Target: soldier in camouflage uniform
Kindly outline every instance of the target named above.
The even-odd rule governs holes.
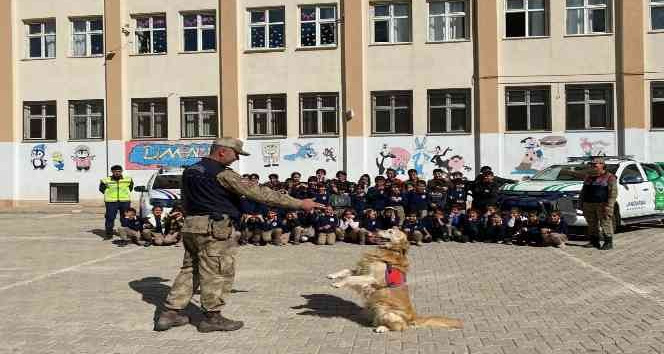
[[[184,227],[181,232],[185,249],[183,264],[174,282],[165,304],[166,310],[159,315],[155,323],[155,330],[162,331],[189,323],[189,318],[180,312],[189,304],[195,290],[200,285],[200,303],[207,317],[198,325],[199,332],[224,331],[232,331],[243,327],[243,322],[229,319],[221,315],[220,311],[224,303],[224,294],[231,291],[235,273],[235,252],[237,240],[234,228],[240,217],[239,204],[241,195],[273,207],[309,210],[322,206],[310,199],[299,200],[244,179],[228,167],[242,155],[250,155],[242,149],[243,142],[232,138],[222,138],[216,140],[211,149],[210,155],[185,170],[182,177],[182,196],[185,215]]]
[[[616,177],[605,169],[605,164],[603,159],[599,158],[594,158],[591,163],[592,171],[585,177],[583,187],[581,191],[581,197],[583,213],[588,225],[587,233],[591,241],[584,247],[593,247],[604,250],[609,250],[613,248],[612,237],[613,239],[614,222],[613,218],[614,212],[614,207],[617,197],[617,184]],[[604,244],[600,246],[600,230],[604,237]]]

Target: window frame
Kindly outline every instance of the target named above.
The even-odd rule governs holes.
[[[134,24],[133,38],[134,42],[134,50],[133,55],[164,55],[168,53],[168,25],[166,13],[152,13],[150,14],[139,14],[131,16]],[[138,38],[138,32],[149,32],[150,40],[150,51],[142,53],[140,51],[140,44]],[[163,31],[165,35],[165,47],[163,52],[155,52],[154,35],[156,31]],[[164,17],[164,28],[154,28],[154,19],[157,17]],[[138,28],[138,19],[149,18],[149,28]]]
[[[470,8],[468,0],[431,0],[426,2],[428,3],[427,11],[427,43],[436,43],[459,42],[469,40],[469,17]],[[442,17],[445,23],[444,40],[435,40],[435,35],[433,38],[432,36],[431,27],[431,23],[432,19],[438,17]],[[464,18],[464,35],[460,38],[450,38],[451,26],[452,18]],[[431,3],[444,3],[445,11],[443,14],[431,15]],[[460,2],[464,4],[464,12],[450,12],[449,10],[451,2]]]
[[[287,94],[283,93],[284,94],[267,94],[247,95],[247,122],[248,124],[247,135],[249,139],[278,138],[286,138],[288,133],[288,119],[287,115],[288,111],[288,107]],[[258,134],[254,132],[253,115],[254,112],[266,113],[266,134]],[[274,113],[278,113],[283,112],[284,121],[283,124],[285,128],[283,134],[275,134],[275,129],[272,117]],[[284,100],[284,106],[283,110],[272,108],[272,100],[275,98],[279,98]],[[253,102],[258,99],[266,99],[266,109],[253,109]]]
[[[72,141],[97,140],[104,140],[105,127],[104,122],[105,116],[104,108],[105,108],[103,99],[93,99],[89,100],[68,100],[69,116],[69,140]],[[76,131],[75,126],[75,117],[84,117],[86,121],[86,133],[85,137],[76,137],[72,135]],[[100,119],[100,136],[92,136],[92,130],[91,128],[93,119]],[[86,113],[83,115],[74,114],[74,106],[77,104],[86,104]],[[101,113],[92,113],[92,104],[98,104],[101,109]]]
[[[300,30],[298,37],[298,48],[305,48],[309,49],[322,48],[334,48],[338,46],[339,38],[338,26],[337,24],[339,17],[338,10],[336,4],[304,4],[298,6],[298,25]],[[302,25],[305,23],[315,23],[316,29],[316,44],[312,46],[302,45]],[[330,44],[321,44],[321,25],[330,23],[334,24],[334,43]],[[302,20],[302,10],[305,8],[315,8],[316,14],[316,19],[306,21]],[[320,12],[321,8],[332,8],[334,11],[334,19],[320,19]]]
[[[546,38],[550,36],[549,31],[549,0],[544,0],[544,7],[541,9],[529,9],[529,0],[523,0],[524,4],[522,9],[508,9],[508,0],[504,0],[504,19],[505,23],[503,35],[505,39],[516,39],[539,38]],[[508,36],[507,31],[507,13],[524,13],[525,17],[525,36]],[[530,23],[530,18],[529,14],[535,12],[544,12],[544,35],[531,35],[529,23]]]
[[[58,138],[57,125],[57,101],[53,100],[49,100],[45,101],[23,101],[23,141],[57,141]],[[41,137],[35,138],[30,138],[30,122],[34,119],[41,119]],[[55,131],[54,138],[51,139],[47,138],[47,125],[46,123],[49,118],[55,121]],[[41,114],[37,116],[30,115],[30,110],[31,106],[37,106],[37,105],[41,106]],[[55,109],[55,115],[47,115],[47,106],[53,105]]]
[[[510,86],[505,88],[505,131],[510,133],[515,132],[552,132],[552,121],[551,106],[552,102],[551,97],[551,90],[550,86]],[[513,130],[509,129],[509,106],[526,106],[526,130]],[[532,129],[531,112],[531,106],[545,106],[545,113],[546,125],[545,129]],[[509,101],[509,91],[524,91],[524,99],[523,104],[519,103],[513,103]],[[545,102],[531,102],[532,91],[544,91]]]
[[[649,12],[650,28],[650,32],[664,32],[664,27],[657,29],[654,28],[653,17],[652,19],[653,9],[656,8],[662,8],[663,11],[664,9],[664,1],[656,2],[655,1],[657,0],[649,0]]]
[[[180,133],[181,139],[202,139],[217,138],[219,135],[219,111],[218,96],[196,96],[194,97],[180,97],[180,107],[181,123]],[[197,115],[198,127],[195,136],[185,136],[187,120],[187,115],[193,115]],[[210,128],[211,134],[206,135],[202,134],[203,130],[205,114],[213,114],[215,119]],[[186,111],[186,103],[189,101],[195,101],[197,105],[197,111]],[[213,103],[212,109],[205,109],[205,103]]]
[[[90,16],[86,17],[70,17],[70,31],[71,35],[70,40],[70,48],[69,55],[75,58],[98,57],[104,56],[104,25],[103,16]],[[85,35],[86,40],[85,43],[85,54],[81,55],[77,55],[75,52],[75,42],[74,37],[77,35]],[[101,53],[93,54],[92,51],[92,35],[101,35]],[[77,21],[84,21],[86,26],[85,32],[75,32],[75,27],[74,23]],[[91,30],[91,22],[97,20],[101,21],[101,30]]]
[[[472,104],[471,89],[465,88],[458,88],[454,89],[433,89],[427,90],[427,135],[448,135],[469,134],[472,129]],[[452,122],[452,110],[461,108],[458,104],[451,103],[451,95],[455,93],[460,93],[464,94],[464,106],[466,119],[465,120],[465,130],[451,130]],[[431,130],[432,122],[431,108],[445,109],[445,131],[441,132],[432,132]],[[436,95],[443,95],[445,102],[442,106],[433,106],[431,103],[431,98]]]
[[[340,128],[339,116],[340,98],[338,92],[321,92],[319,93],[300,93],[299,98],[299,109],[300,127],[299,131],[300,137],[335,137],[339,136]],[[317,114],[317,133],[313,134],[305,134],[304,129],[304,115],[305,111],[315,111]],[[335,112],[335,131],[331,133],[323,133],[323,112]],[[305,109],[303,102],[305,98],[311,98],[311,97],[315,98],[317,102],[316,109]],[[324,97],[335,97],[335,105],[334,110],[321,105]]]
[[[397,90],[395,91],[372,91],[370,94],[372,119],[371,124],[371,134],[375,136],[406,135],[413,135],[413,90]],[[395,106],[396,96],[407,96],[409,99],[409,106],[407,107],[409,111],[409,128],[408,132],[396,132],[396,117],[395,113],[397,109],[404,109],[400,106]],[[377,107],[383,107],[388,109],[381,109],[381,111],[389,110],[390,114],[390,132],[378,132],[376,129],[376,117]],[[376,96],[389,96],[390,102],[390,106],[376,106]]]
[[[161,140],[168,139],[168,99],[163,97],[157,97],[153,98],[135,98],[131,100],[131,112],[132,134],[132,140]],[[141,103],[150,103],[150,110],[149,114],[150,122],[150,127],[152,136],[138,135],[139,129],[139,116],[146,115],[146,112],[138,112],[138,105]],[[162,130],[161,136],[155,136],[155,131],[157,126],[155,117],[158,115],[163,115]],[[155,110],[155,105],[164,103],[164,113],[157,113]]]
[[[409,1],[376,1],[370,3],[371,17],[371,45],[407,44],[412,43],[413,39],[413,29],[412,31],[413,24],[412,3]],[[394,24],[397,19],[408,18],[408,41],[398,41],[394,38],[396,37]],[[388,30],[389,40],[386,42],[377,42],[375,37],[375,23],[378,21],[388,21]],[[394,16],[394,5],[407,5],[408,9],[408,16]],[[375,14],[375,6],[388,6],[390,15],[377,17]]]
[[[80,186],[78,182],[49,182],[49,204],[78,204],[80,199]],[[65,188],[67,187],[74,187],[76,191],[74,200],[57,200],[60,198],[53,198],[57,197],[58,188]],[[53,195],[54,189],[56,192],[56,196]]]
[[[583,85],[574,84],[565,86],[565,131],[611,131],[615,129],[615,115],[614,111],[615,107],[614,89],[612,84],[591,84]],[[609,93],[608,102],[605,102],[607,107],[606,111],[608,116],[609,126],[607,127],[598,127],[594,128],[590,126],[590,106],[593,104],[597,104],[601,101],[595,100],[590,100],[590,90],[597,90],[600,89],[605,90]],[[569,129],[569,106],[570,104],[568,91],[575,89],[584,89],[584,99],[583,103],[584,107],[584,129]],[[581,104],[580,101],[575,101],[571,104]]]
[[[274,7],[270,7],[248,8],[246,11],[246,17],[248,29],[247,34],[247,50],[252,51],[281,51],[286,49],[287,44],[286,12],[284,6],[278,6]],[[283,32],[283,45],[280,47],[270,47],[270,32],[269,30],[271,25],[282,25],[284,29]],[[251,30],[254,27],[262,27],[265,31],[265,39],[264,37],[265,46],[261,47],[252,47]],[[269,11],[272,10],[281,10],[283,14],[283,21],[279,22],[270,22]],[[263,11],[265,16],[264,22],[254,23],[251,22],[251,14],[255,11]]]
[[[25,36],[25,59],[37,60],[40,59],[55,59],[57,56],[57,22],[55,18],[44,18],[40,19],[24,20]],[[31,38],[40,38],[40,57],[31,57]],[[46,37],[53,37],[54,51],[53,56],[47,56],[48,51],[46,45]],[[39,23],[40,27],[40,33],[36,34],[30,34],[30,25],[34,25]],[[53,33],[46,33],[46,26],[48,22],[53,22]]]
[[[218,24],[217,26],[218,16],[214,10],[202,10],[200,11],[184,11],[180,12],[181,43],[180,50],[183,53],[201,53],[216,52],[218,47]],[[185,30],[196,30],[197,36],[197,50],[186,50],[186,43]],[[202,49],[203,45],[203,34],[204,30],[210,30],[214,30],[214,49]],[[185,26],[185,16],[189,16],[192,15],[196,15],[196,27],[189,27]],[[202,20],[202,15],[210,15],[214,17],[214,25],[203,25]]]
[[[565,18],[565,29],[564,36],[581,36],[604,35],[613,34],[614,31],[613,26],[614,22],[613,5],[614,4],[613,0],[606,0],[606,5],[590,5],[588,0],[584,0],[584,6],[567,6],[567,0],[565,0],[565,10],[564,14]],[[582,33],[568,33],[568,11],[575,8],[576,10],[583,9],[584,17],[584,27]],[[603,9],[606,11],[605,22],[606,31],[602,32],[593,32],[590,17],[592,10]]]
[[[660,125],[656,127],[655,124],[654,107],[656,103],[664,105],[664,97],[660,98],[655,98],[655,90],[660,89],[664,90],[664,81],[657,81],[651,83],[651,96],[650,94],[651,102],[651,130],[664,130],[664,117],[659,118],[662,120]]]

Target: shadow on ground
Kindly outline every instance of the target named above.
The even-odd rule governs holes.
[[[105,230],[101,229],[90,229],[92,230],[87,230],[87,232],[91,233],[103,239],[106,235],[106,234]]]
[[[370,326],[369,320],[366,311],[360,306],[355,303],[330,294],[306,294],[301,296],[308,301],[306,304],[293,307],[291,309],[305,310],[297,314],[327,318],[343,318],[354,322],[364,326]]]
[[[149,304],[155,306],[155,310],[153,320],[156,320],[161,313],[165,310],[164,304],[167,296],[170,291],[171,287],[163,283],[170,281],[160,277],[145,277],[139,280],[134,280],[129,283],[130,288],[142,295],[142,300]],[[190,302],[183,312],[190,317],[190,323],[196,326],[204,317],[200,308],[194,305]]]

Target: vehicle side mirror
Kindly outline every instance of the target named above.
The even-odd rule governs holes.
[[[136,186],[135,188],[134,186],[134,191],[137,192],[142,192],[140,193],[147,192],[147,190],[145,186]]]
[[[531,180],[531,176],[524,176],[522,179],[522,181],[527,181]]]
[[[641,183],[643,182],[643,178],[640,176],[625,176],[620,179],[620,184],[636,184]]]

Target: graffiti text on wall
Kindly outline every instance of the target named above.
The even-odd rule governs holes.
[[[125,149],[126,155],[126,169],[136,170],[147,169],[153,169],[163,167],[179,167],[191,165],[199,161],[201,157],[208,156],[212,144],[207,142],[197,143],[157,142],[137,142],[133,141],[126,143]]]

